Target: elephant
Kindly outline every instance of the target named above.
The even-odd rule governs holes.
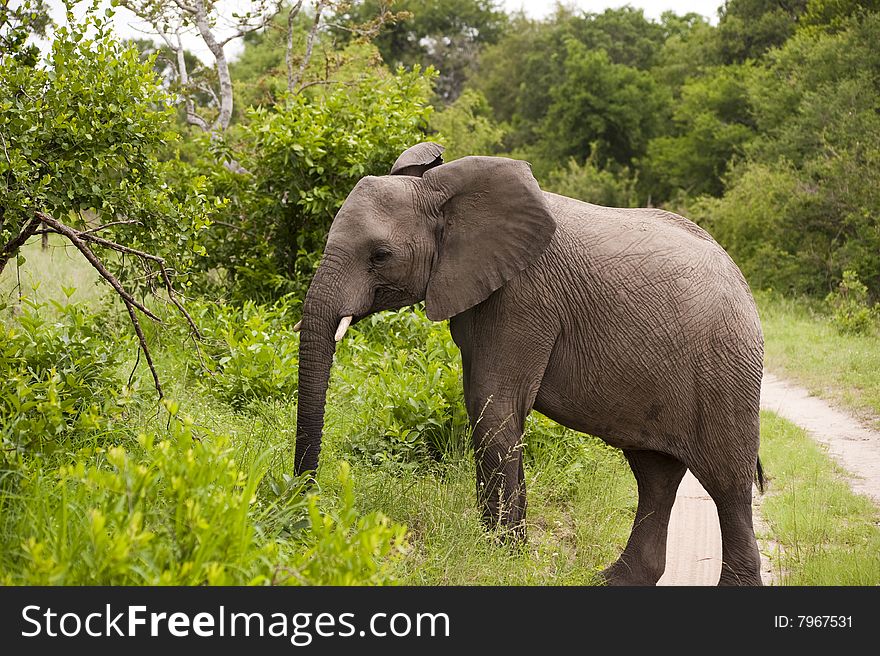
[[[485,523],[525,539],[526,494],[522,452],[524,421],[533,409],[564,426],[599,438],[622,451],[635,477],[639,499],[631,534],[621,556],[601,574],[609,585],[655,585],[665,569],[667,528],[678,486],[688,467],[715,501],[722,537],[721,585],[760,585],[760,559],[752,522],[753,481],[764,487],[758,456],[763,337],[756,306],[746,280],[729,255],[706,231],[684,217],[660,209],[603,207],[541,190],[525,160],[471,155],[444,164],[440,145],[426,141],[403,152],[386,176],[365,176],[356,183],[331,223],[323,256],[302,304],[295,466],[298,475],[315,471],[318,465],[328,382],[336,344],[351,324],[382,310],[397,309],[423,301],[428,319],[446,321],[461,354],[465,403],[472,429],[479,506]]]

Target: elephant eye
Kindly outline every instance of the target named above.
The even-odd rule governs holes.
[[[390,250],[383,248],[375,250],[370,259],[373,264],[383,264],[391,258],[392,254]]]

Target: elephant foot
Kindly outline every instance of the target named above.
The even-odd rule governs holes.
[[[488,522],[483,522],[486,528],[497,542],[509,546],[517,546],[524,545],[527,541],[527,534],[525,521],[521,521],[516,524],[508,525],[497,522],[491,524]]]
[[[654,586],[663,574],[663,570],[657,571],[657,568],[648,568],[637,563],[625,562],[622,557],[610,566],[601,572],[600,576],[605,585],[612,586]]]
[[[760,571],[756,572],[743,570],[738,573],[727,567],[723,566],[718,586],[763,586],[763,582],[761,578]]]

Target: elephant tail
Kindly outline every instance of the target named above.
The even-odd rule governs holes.
[[[764,494],[765,482],[764,473],[760,458],[757,459],[756,476],[756,480],[758,488],[761,494]]]

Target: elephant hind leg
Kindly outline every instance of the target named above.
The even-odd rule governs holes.
[[[714,501],[718,512],[722,541],[722,565],[719,585],[741,585],[762,586],[760,556],[754,531],[752,513],[752,489],[757,463],[757,439],[747,441],[727,440],[715,440],[714,463],[703,459],[690,463],[691,470]],[[736,435],[742,435],[742,431],[736,431]],[[749,448],[741,448],[748,443]]]
[[[736,486],[725,486],[719,485],[704,473],[697,470],[694,474],[715,502],[718,513],[722,542],[722,564],[719,585],[762,586],[760,556],[753,526],[752,507],[752,477]]]
[[[674,457],[656,451],[623,450],[638,484],[638,506],[631,534],[625,549],[617,561],[601,573],[609,585],[655,585],[665,570],[667,533],[668,525],[677,490],[686,470],[686,466]]]

